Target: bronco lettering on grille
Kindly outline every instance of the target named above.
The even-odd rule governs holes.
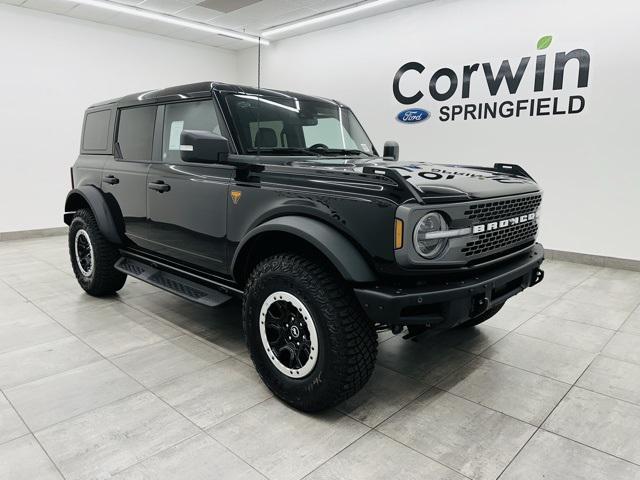
[[[473,226],[472,233],[475,234],[496,230],[514,225],[520,224],[535,220],[536,214],[531,212],[530,214],[514,217],[498,221],[481,224]]]

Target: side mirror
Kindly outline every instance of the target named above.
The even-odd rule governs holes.
[[[182,130],[180,137],[180,154],[182,161],[186,162],[201,163],[217,163],[225,161],[229,153],[229,141],[224,137],[207,131],[187,130]]]
[[[397,161],[399,158],[399,144],[394,141],[386,141],[384,145],[383,154],[383,159],[390,161]]]

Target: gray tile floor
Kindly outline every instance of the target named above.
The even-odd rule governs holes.
[[[70,273],[64,236],[0,243],[0,479],[265,479],[498,479],[640,479],[640,273],[547,261],[545,282],[513,299],[501,313],[480,327],[407,341],[387,333],[380,335],[378,365],[372,380],[363,391],[334,410],[308,416],[288,408],[272,396],[255,374],[244,346],[238,304],[209,311],[131,279],[117,298],[96,299],[83,294]]]

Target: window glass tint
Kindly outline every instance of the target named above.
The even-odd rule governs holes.
[[[120,114],[118,132],[118,141],[122,155],[125,160],[138,161],[151,161],[152,155],[153,136],[156,113],[156,106],[148,107],[136,107],[121,110]]]
[[[318,118],[316,126],[302,126],[306,145],[311,146],[317,144],[322,144],[326,145],[330,148],[335,148],[358,149],[360,148],[353,139],[348,131],[344,127],[338,118],[329,117],[331,118]]]
[[[108,133],[111,114],[111,110],[104,110],[87,113],[84,128],[82,146],[83,150],[90,150],[95,151],[106,150],[108,146]]]
[[[163,139],[163,162],[172,163],[180,162],[180,135],[183,130],[195,130],[206,131],[221,135],[221,131],[219,122],[214,104],[212,100],[183,103],[169,104],[165,106],[164,128]]]

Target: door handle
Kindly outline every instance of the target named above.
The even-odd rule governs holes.
[[[103,180],[104,182],[109,184],[114,185],[119,183],[119,179],[116,177],[112,175],[108,175],[103,178]]]
[[[158,182],[154,182],[148,183],[148,187],[149,189],[157,191],[161,193],[167,192],[171,189],[170,185],[166,184],[162,181],[156,181]]]

